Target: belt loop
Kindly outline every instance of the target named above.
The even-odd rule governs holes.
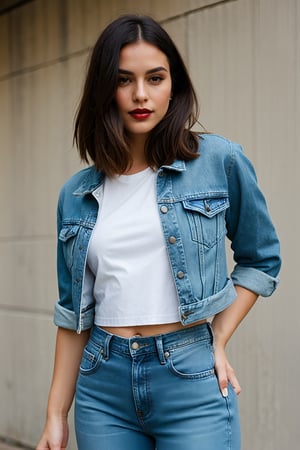
[[[114,335],[108,334],[105,339],[104,348],[104,352],[103,356],[105,360],[108,360],[109,358],[109,348],[110,342],[113,336]]]
[[[163,345],[163,339],[161,335],[159,336],[155,336],[155,340],[157,352],[160,362],[162,365],[166,364],[166,360]]]

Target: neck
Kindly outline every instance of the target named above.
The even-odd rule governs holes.
[[[143,135],[136,135],[130,138],[130,151],[133,161],[132,166],[124,173],[127,174],[133,174],[141,171],[148,167],[148,165],[145,156],[145,147],[146,137]]]
[[[127,169],[124,173],[124,175],[131,175],[140,172],[148,167],[149,167],[146,161],[138,161],[134,159],[132,164],[130,168]]]

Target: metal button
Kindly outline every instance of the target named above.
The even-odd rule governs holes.
[[[180,271],[178,271],[177,276],[179,279],[185,278],[184,277],[184,272]]]
[[[169,239],[169,243],[173,244],[176,243],[176,237],[174,236],[170,236]]]
[[[206,200],[205,203],[205,209],[208,213],[209,212],[211,211],[211,207],[210,207],[208,202]]]
[[[168,207],[164,205],[162,207],[161,205],[161,209],[160,207],[162,213],[165,214],[168,212]]]
[[[165,176],[164,175],[164,171],[162,170],[158,172],[158,175],[161,177]]]
[[[134,342],[131,344],[131,348],[134,350],[136,350],[140,347],[139,346],[138,342]]]
[[[170,354],[167,350],[164,354],[165,358],[169,358],[170,356]]]

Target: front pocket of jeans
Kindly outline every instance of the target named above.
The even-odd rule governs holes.
[[[229,206],[229,201],[227,197],[222,198],[204,199],[195,199],[183,201],[183,206],[186,212],[191,232],[192,240],[201,244],[207,248],[213,247],[221,238],[226,232],[225,214],[226,210]]]
[[[212,346],[208,341],[198,341],[191,344],[184,345],[166,352],[167,362],[167,366],[172,373],[180,378],[191,379],[197,379],[209,377],[214,375],[214,358]]]
[[[89,375],[97,371],[99,368],[103,359],[103,348],[96,345],[90,341],[89,341],[83,351],[80,367],[80,373],[83,375]]]

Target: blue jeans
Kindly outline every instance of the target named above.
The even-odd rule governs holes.
[[[77,384],[75,406],[75,424],[78,450],[240,450],[240,436],[237,398],[230,385],[227,399],[221,395],[214,369],[213,336],[210,325],[206,323],[176,332],[150,337],[132,337],[128,339],[110,334],[97,327],[93,327],[89,341],[84,350]]]

